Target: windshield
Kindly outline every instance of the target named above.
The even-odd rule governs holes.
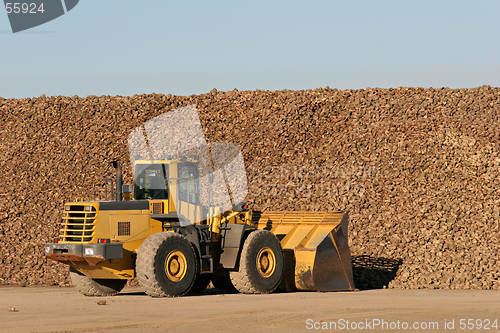
[[[136,165],[135,176],[136,176],[135,181],[134,196],[135,200],[154,199],[168,199],[168,172],[163,164],[152,164],[150,165]]]
[[[199,187],[198,168],[196,164],[178,164],[179,186],[179,199],[182,201],[188,202],[192,204],[199,204]]]

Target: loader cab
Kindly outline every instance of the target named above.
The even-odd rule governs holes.
[[[174,160],[140,161],[135,162],[135,173],[134,196],[134,200],[178,200],[192,204],[199,205],[199,178],[198,161],[193,158],[188,159],[184,158]]]
[[[191,157],[181,157],[176,159],[152,160],[141,160],[135,162],[134,200],[149,200],[153,214],[174,214],[182,217],[194,224],[203,220],[206,213],[200,199],[199,168],[199,162],[197,158]]]

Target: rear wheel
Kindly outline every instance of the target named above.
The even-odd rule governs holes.
[[[180,234],[167,232],[161,232],[149,236],[142,244],[139,250],[136,262],[136,271],[139,284],[147,294],[153,297],[176,297],[185,295],[192,287],[195,281],[197,265],[194,249],[188,240]]]
[[[114,296],[124,288],[126,284],[127,280],[115,279],[93,279],[85,275],[72,267],[70,267],[70,276],[73,284],[79,292],[86,296]]]
[[[283,273],[284,264],[282,248],[280,243],[274,234],[266,230],[256,230],[249,235],[244,244],[241,255],[239,267],[239,271],[235,272],[230,272],[230,276],[232,283],[237,290],[243,293],[252,294],[264,294],[273,292],[278,286],[281,281]]]

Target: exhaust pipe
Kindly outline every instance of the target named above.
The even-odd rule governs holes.
[[[122,172],[120,164],[119,165],[118,161],[114,160],[112,163],[116,171],[116,201],[121,201],[123,200],[122,189],[123,182],[122,179]]]

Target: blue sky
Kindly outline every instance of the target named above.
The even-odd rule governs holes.
[[[340,89],[379,87],[385,88],[403,86],[470,88],[483,85],[500,86],[500,1],[389,1],[385,0],[331,1],[182,1],[80,0],[79,4],[70,12],[52,21],[24,32],[12,33],[6,13],[0,7],[0,97],[13,98],[59,95],[125,95],[156,93],[183,95],[206,93],[214,88],[221,90],[254,90],[311,89],[328,86]]]

